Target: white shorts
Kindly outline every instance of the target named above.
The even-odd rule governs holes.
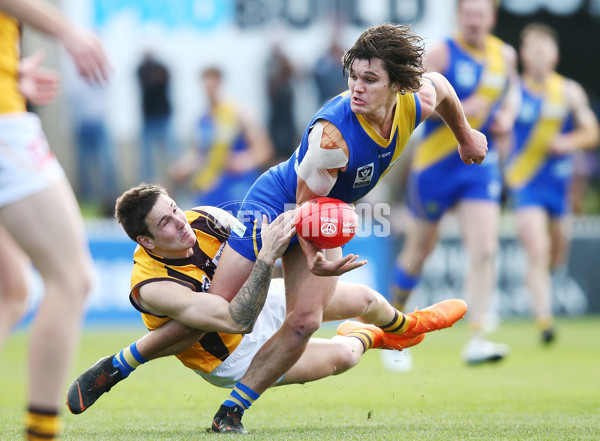
[[[195,369],[195,372],[214,385],[226,388],[233,388],[246,372],[254,356],[264,344],[281,326],[286,316],[286,305],[283,279],[273,279],[270,286],[267,299],[251,333],[245,335],[239,345],[230,356],[209,374]],[[280,382],[283,378],[282,376],[276,383]]]
[[[40,119],[34,113],[13,113],[0,115],[0,208],[40,191],[64,176],[64,172],[50,148],[42,129]]]

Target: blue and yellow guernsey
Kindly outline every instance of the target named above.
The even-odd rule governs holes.
[[[565,90],[567,80],[559,74],[553,73],[541,87],[522,81],[521,86],[521,94],[522,104],[514,128],[515,141],[505,169],[505,181],[511,189],[520,189],[526,186],[535,186],[541,184],[563,182],[565,186],[571,175],[572,165],[572,155],[554,155],[549,152],[549,147],[552,140],[557,135],[571,131],[574,125],[572,112],[570,111]]]
[[[20,56],[20,29],[19,22],[14,18],[7,15],[0,11],[0,114],[19,112],[26,112],[25,100],[18,88],[18,71]]]
[[[170,259],[164,258],[151,253],[139,245],[134,254],[134,265],[132,273],[130,299],[132,303],[142,314],[142,319],[149,330],[153,330],[161,326],[172,318],[165,316],[158,316],[143,310],[137,302],[140,287],[146,284],[159,281],[170,281],[187,287],[201,295],[208,290],[221,253],[230,233],[210,214],[200,208],[185,212],[188,221],[196,233],[197,241],[193,248],[194,254],[188,258]],[[214,369],[232,353],[242,340],[242,335],[213,332],[208,332],[199,341],[186,351],[176,355],[184,365],[192,369],[208,373]]]
[[[460,36],[446,40],[449,51],[449,64],[445,72],[441,72],[453,86],[459,99],[463,100],[473,96],[478,96],[490,103],[489,112],[468,119],[471,127],[482,132],[487,136],[488,127],[494,113],[499,107],[509,83],[509,69],[503,50],[504,43],[499,39],[493,36],[487,36],[483,50],[478,51],[467,45]],[[424,123],[424,139],[416,149],[412,160],[412,169],[418,172],[434,165],[450,157],[459,158],[457,150],[458,144],[453,134],[441,119],[430,119]],[[493,148],[490,142],[489,149]]]
[[[346,170],[339,172],[335,185],[327,196],[339,199],[349,203],[354,203],[371,191],[396,162],[403,151],[411,134],[420,122],[421,116],[420,101],[415,93],[397,94],[397,101],[390,138],[386,140],[376,132],[363,117],[352,112],[350,105],[350,92],[346,91],[330,100],[318,111],[309,124],[302,137],[301,144],[289,160],[273,168],[272,172],[284,191],[288,194],[288,202],[295,202],[297,183],[297,170],[308,150],[308,139],[311,128],[319,120],[326,120],[332,123],[341,133],[348,147],[349,159]]]
[[[193,186],[195,190],[204,192],[214,187],[225,171],[230,153],[243,151],[247,149],[248,145],[243,135],[237,112],[236,106],[232,103],[221,103],[211,111],[202,116],[198,122],[198,144],[202,150],[206,149],[208,153],[204,165],[193,178]]]
[[[371,191],[396,162],[403,151],[410,136],[421,121],[421,106],[417,95],[412,93],[398,94],[393,123],[389,139],[385,139],[376,132],[363,117],[352,112],[350,105],[350,92],[346,91],[328,101],[314,116],[304,133],[300,145],[288,160],[268,170],[257,180],[249,191],[238,213],[238,218],[245,226],[244,232],[239,235],[233,234],[228,243],[236,251],[250,260],[254,261],[261,247],[260,232],[260,220],[261,212],[267,214],[271,220],[284,211],[295,206],[298,176],[297,171],[308,150],[308,139],[310,131],[318,120],[326,120],[332,123],[341,133],[348,147],[349,158],[346,170],[339,172],[335,184],[327,196],[339,199],[348,203],[354,203]],[[295,236],[290,242],[290,246],[298,243]]]

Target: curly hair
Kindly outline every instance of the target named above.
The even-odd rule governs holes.
[[[127,234],[133,241],[137,242],[137,236],[142,236],[153,237],[146,223],[146,218],[148,214],[152,209],[161,194],[168,195],[164,187],[158,184],[149,184],[143,183],[128,190],[117,199],[115,207],[115,216]]]
[[[383,24],[369,28],[361,34],[354,44],[344,55],[342,59],[345,73],[350,74],[354,60],[371,60],[375,58],[381,59],[392,83],[398,83],[402,91],[417,92],[420,87],[422,75],[426,70],[422,63],[424,52],[423,40],[412,32],[411,28],[407,26],[391,24]]]

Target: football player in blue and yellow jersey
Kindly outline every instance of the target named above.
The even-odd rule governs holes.
[[[569,190],[573,169],[573,153],[579,149],[593,148],[598,144],[598,123],[583,89],[579,84],[556,73],[559,56],[557,35],[552,28],[541,24],[530,24],[522,31],[520,53],[523,70],[520,86],[521,106],[514,126],[514,143],[508,155],[505,168],[505,179],[516,215],[520,239],[526,249],[528,260],[526,282],[532,297],[533,312],[541,332],[543,342],[550,343],[554,338],[552,305],[551,270],[564,265],[568,246],[568,232],[567,217],[569,210]]]
[[[408,179],[406,200],[412,216],[408,226],[404,247],[397,260],[392,293],[398,308],[403,308],[410,294],[417,284],[425,261],[437,242],[439,221],[444,213],[455,207],[463,236],[463,241],[470,258],[470,265],[465,280],[465,296],[470,306],[469,321],[473,334],[464,351],[464,357],[469,364],[502,358],[509,351],[506,346],[490,342],[483,337],[482,330],[495,286],[495,257],[498,246],[497,227],[500,209],[501,180],[494,137],[510,133],[516,110],[517,71],[515,50],[491,34],[495,21],[495,0],[458,0],[458,33],[428,50],[424,60],[428,72],[441,72],[454,87],[471,126],[487,135],[490,150],[483,164],[473,167],[465,167],[456,151],[457,141],[440,118],[431,118],[424,124],[422,141],[415,147]]]
[[[344,68],[348,75],[349,90],[333,98],[323,105],[307,126],[299,147],[288,160],[272,168],[260,177],[247,194],[237,217],[244,220],[245,230],[241,235],[232,234],[210,288],[231,300],[248,275],[261,245],[259,215],[264,212],[273,217],[284,211],[286,206],[294,206],[317,196],[328,196],[352,203],[364,197],[397,161],[414,129],[436,111],[442,116],[459,142],[457,146],[463,161],[468,164],[483,162],[487,149],[485,136],[471,128],[453,88],[441,74],[433,73],[423,76],[422,41],[408,27],[386,24],[367,29],[344,56]],[[342,249],[320,250],[310,243],[297,238],[282,258],[288,310],[286,319],[278,331],[260,350],[240,383],[246,394],[256,398],[287,371],[301,357],[311,336],[319,327],[323,319],[323,311],[335,292],[338,276],[367,263],[352,255],[342,257]],[[217,413],[213,427],[240,425],[241,412],[232,409],[246,409],[252,400],[239,401],[231,394]],[[415,324],[398,310],[385,329],[399,333],[408,332]],[[235,413],[237,423],[229,425],[228,418]]]
[[[92,282],[92,264],[77,203],[63,170],[49,146],[38,117],[26,111],[26,98],[35,104],[46,104],[58,94],[58,73],[40,67],[43,56],[37,53],[20,61],[21,23],[26,23],[59,40],[73,58],[81,74],[93,82],[105,81],[110,69],[100,41],[94,34],[73,24],[57,8],[42,0],[0,0],[0,346],[27,307],[28,277],[32,261],[42,278],[44,289],[43,299],[33,321],[30,344],[27,414],[25,421],[25,436],[30,440],[55,440],[60,430],[59,408],[64,382],[78,339],[85,298]]]

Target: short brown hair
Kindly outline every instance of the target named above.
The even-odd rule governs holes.
[[[424,52],[423,40],[412,32],[411,28],[407,26],[391,24],[383,24],[368,28],[356,41],[352,47],[345,53],[342,59],[345,73],[350,74],[354,61],[358,59],[363,60],[381,59],[392,83],[398,83],[403,91],[417,92],[420,88],[422,75],[425,71],[422,61]]]
[[[146,218],[148,214],[152,209],[161,194],[168,195],[164,187],[158,184],[151,184],[143,183],[128,190],[117,199],[115,207],[115,216],[129,237],[136,242],[138,236],[146,236],[153,238],[146,223]]]
[[[539,33],[547,36],[553,40],[557,47],[559,47],[559,38],[557,32],[551,27],[545,24],[541,23],[534,22],[529,24],[523,28],[520,34],[520,40],[522,44],[527,35],[531,33]]]

